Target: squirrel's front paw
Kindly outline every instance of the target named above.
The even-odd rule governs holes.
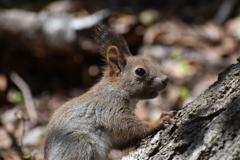
[[[160,117],[161,118],[168,116],[168,117],[172,118],[179,112],[177,111],[167,111],[169,112],[162,111],[162,113]]]
[[[168,126],[172,124],[176,124],[176,120],[175,119],[171,119],[177,114],[177,111],[173,111],[165,112],[163,111],[159,119],[161,122],[162,120],[162,128],[164,129],[168,127]]]

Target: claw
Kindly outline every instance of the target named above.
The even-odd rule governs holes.
[[[169,117],[171,118],[175,116],[178,112],[179,111],[167,111],[169,112],[162,111],[162,113],[160,117],[170,116]]]
[[[176,115],[177,111],[171,111],[169,112],[162,112],[162,113],[159,118],[159,119],[162,123],[162,127],[165,128],[166,128],[170,125],[172,124],[176,124],[177,121],[175,119],[171,119]]]

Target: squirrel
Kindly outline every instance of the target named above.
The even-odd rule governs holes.
[[[95,29],[94,38],[99,47],[100,52],[103,56],[107,64],[104,69],[102,78],[88,91],[84,94],[69,101],[64,104],[53,114],[48,126],[45,137],[44,156],[45,160],[106,160],[111,149],[118,149],[122,150],[135,145],[138,141],[147,136],[176,122],[172,117],[177,113],[175,111],[163,112],[159,118],[153,122],[149,122],[141,120],[133,113],[137,102],[144,99],[151,99],[157,97],[161,91],[165,88],[168,82],[168,78],[161,70],[158,64],[146,58],[142,58],[137,56],[133,56],[130,52],[127,44],[122,36],[109,29],[106,25],[100,24]]]

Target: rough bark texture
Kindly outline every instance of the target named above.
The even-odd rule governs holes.
[[[154,160],[235,160],[240,159],[240,63],[238,63],[228,67],[224,72],[220,73],[217,82],[210,86],[205,92],[192,102],[186,105],[176,116],[178,122],[177,125],[172,125],[163,131],[159,131],[158,133],[143,140],[138,148],[122,159],[125,160],[141,160],[145,159]]]

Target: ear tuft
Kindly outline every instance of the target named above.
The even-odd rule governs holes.
[[[122,36],[116,33],[109,29],[106,25],[101,24],[97,26],[96,26],[94,30],[94,34],[93,36],[96,42],[99,47],[99,50],[101,54],[105,57],[106,57],[106,53],[109,46],[116,46],[120,51],[122,53],[127,56],[131,56],[131,54],[129,50],[128,46],[126,42]]]

